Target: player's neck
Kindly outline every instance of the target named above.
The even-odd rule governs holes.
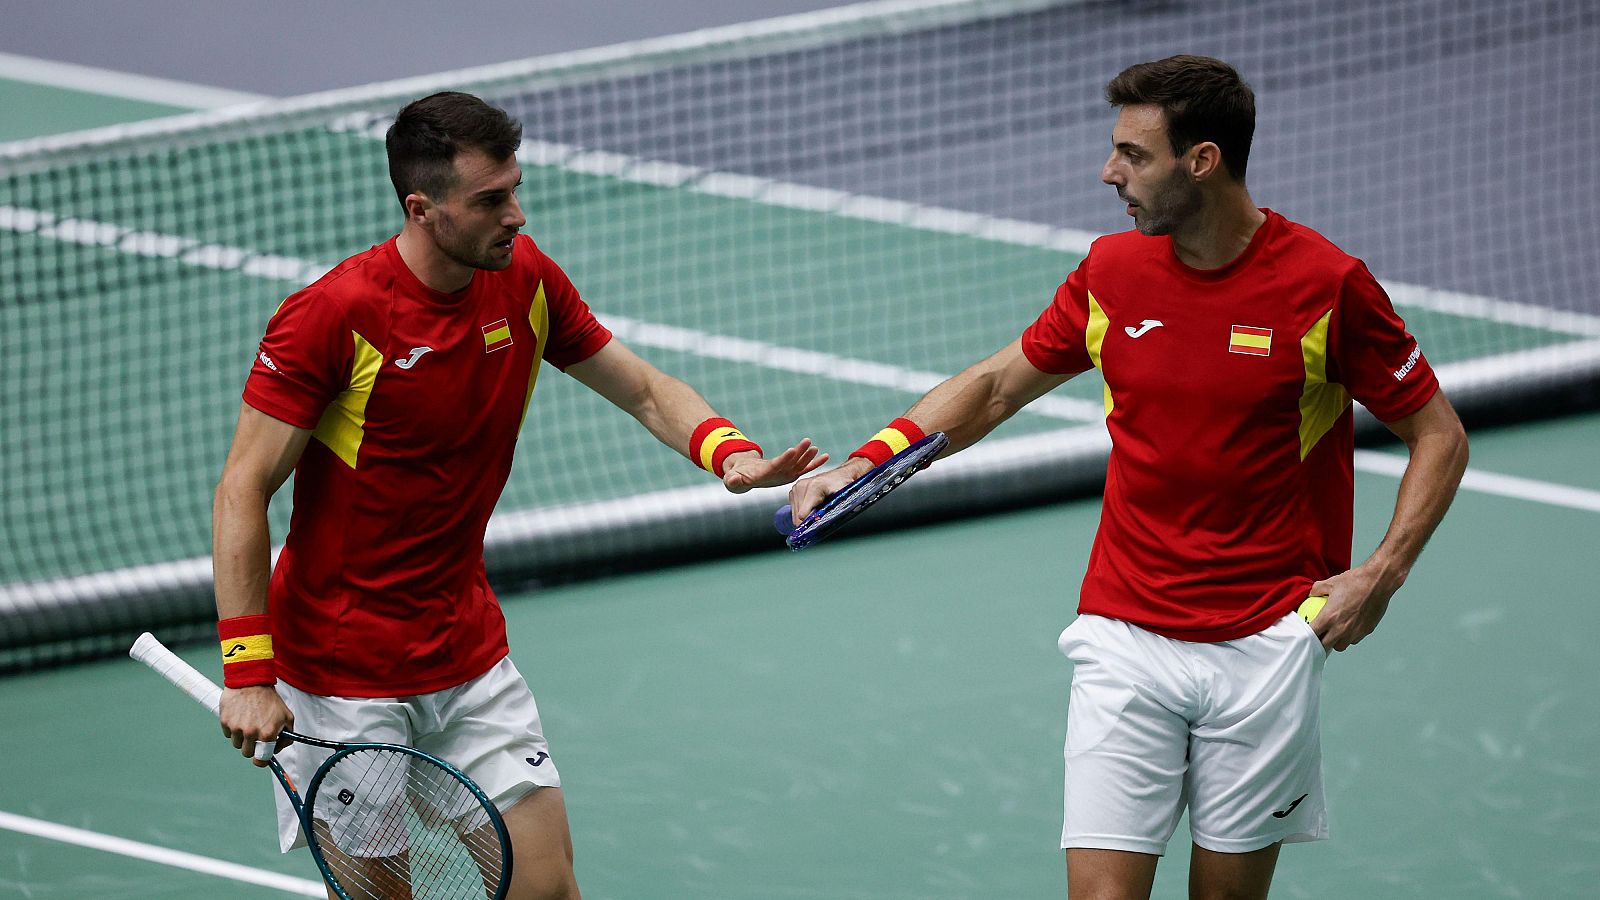
[[[1196,216],[1172,234],[1174,252],[1185,265],[1201,270],[1221,268],[1238,258],[1248,247],[1257,230],[1266,220],[1265,214],[1256,207],[1247,190],[1240,186],[1221,191],[1207,202]]]
[[[428,235],[408,222],[397,238],[396,247],[403,262],[415,277],[430,289],[447,294],[452,294],[466,289],[472,281],[474,269],[459,263],[445,255]]]

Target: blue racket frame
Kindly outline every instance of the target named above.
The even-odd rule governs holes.
[[[933,432],[850,483],[829,498],[797,526],[792,526],[792,509],[786,504],[774,515],[774,524],[779,532],[786,535],[786,544],[791,550],[799,551],[815,544],[882,499],[916,473],[927,467],[948,445],[948,437],[942,432]]]

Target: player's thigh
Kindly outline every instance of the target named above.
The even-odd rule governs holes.
[[[328,866],[334,877],[351,900],[386,900],[390,898],[411,896],[409,854],[405,852],[383,857],[363,857],[346,855],[330,837],[325,827],[318,824],[318,845]],[[331,886],[325,885],[330,897],[335,896]]]
[[[276,689],[295,716],[295,730],[306,735],[337,741],[410,743],[411,737],[408,715],[404,704],[395,698],[347,698],[310,694],[280,681]],[[294,742],[275,755],[293,784],[304,791],[332,751]],[[280,849],[284,852],[304,844],[299,818],[281,791],[274,790],[280,837]],[[362,780],[359,766],[337,766],[318,789],[336,796],[341,789],[355,790]],[[395,797],[375,797],[363,790],[363,802],[383,807],[390,806]],[[396,851],[374,849],[375,856]]]
[[[1062,635],[1060,647],[1074,663],[1064,755],[1065,772],[1062,847],[1120,851],[1158,856],[1163,853],[1183,811],[1189,735],[1189,723],[1181,711],[1182,660],[1168,654],[1171,642],[1120,621],[1081,615]]]
[[[1259,634],[1198,650],[1215,657],[1213,668],[1217,673],[1206,709],[1193,728],[1188,779],[1190,825],[1195,844],[1219,854],[1245,854],[1284,842],[1319,840],[1328,835],[1322,772],[1320,724],[1320,694],[1326,653],[1310,626],[1292,613]]]
[[[560,787],[561,780],[543,731],[535,697],[513,664],[507,658],[482,675],[457,688],[420,698],[419,715],[427,725],[417,737],[417,748],[434,755],[461,769],[488,795],[502,814],[530,791],[545,787]]]
[[[1159,857],[1151,854],[1088,848],[1070,848],[1065,850],[1067,871],[1069,900],[1145,900],[1150,897]]]
[[[513,849],[512,879],[508,900],[577,900],[579,893],[573,870],[573,848],[563,795],[560,788],[541,787],[526,795],[503,814]]]
[[[1267,898],[1281,844],[1276,843],[1248,853],[1219,853],[1196,845],[1192,847],[1189,884],[1190,888],[1190,900],[1263,900]]]

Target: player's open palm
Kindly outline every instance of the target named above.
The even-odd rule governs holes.
[[[1399,585],[1390,583],[1377,572],[1364,565],[1312,584],[1311,594],[1328,596],[1327,603],[1311,624],[1326,648],[1333,651],[1342,651],[1358,643],[1375,630],[1387,610],[1389,602]]]
[[[828,458],[807,438],[775,457],[763,458],[753,453],[734,454],[724,468],[723,482],[730,492],[743,493],[753,488],[782,486],[790,483],[825,463]]]

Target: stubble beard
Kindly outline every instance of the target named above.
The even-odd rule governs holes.
[[[1136,209],[1144,213],[1143,217],[1135,215],[1135,224],[1138,231],[1145,236],[1159,236],[1172,234],[1197,215],[1203,206],[1203,195],[1198,185],[1183,176],[1181,172],[1175,171],[1155,189],[1148,202],[1139,204]]]
[[[435,227],[433,237],[435,244],[443,254],[456,263],[475,269],[500,270],[510,266],[511,257],[498,258],[493,255],[494,247],[479,244],[457,227],[452,219],[442,216]]]

